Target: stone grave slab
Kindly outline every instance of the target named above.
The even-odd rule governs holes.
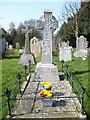
[[[81,119],[86,120],[86,115],[83,116],[81,113],[81,106],[78,99],[76,98],[57,98],[57,96],[59,97],[63,96],[61,97],[68,96],[66,97],[73,96],[77,96],[72,92],[72,88],[70,84],[69,85],[69,81],[65,80],[66,81],[60,81],[56,82],[56,81],[52,83],[52,89],[54,92],[54,97],[53,99],[55,102],[53,107],[43,107],[42,102],[42,101],[39,96],[40,89],[41,91],[42,89],[40,82],[33,82],[31,81],[28,86],[23,96],[21,97],[24,99],[26,98],[27,100],[22,100],[18,101],[18,103],[17,107],[16,107],[12,110],[13,114],[12,113],[13,118],[23,118],[21,119],[26,118],[53,118],[70,119],[75,119],[79,120]],[[34,99],[30,99],[30,98],[34,98]],[[35,98],[39,98],[37,99],[35,100]]]

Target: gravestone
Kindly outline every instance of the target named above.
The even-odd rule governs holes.
[[[8,42],[6,42],[6,50],[7,50],[9,46],[8,47]]]
[[[36,79],[38,79],[44,81],[51,81],[49,82],[59,80],[58,70],[56,65],[52,64],[52,30],[55,29],[54,22],[53,20],[52,22],[52,14],[51,10],[45,10],[44,13],[44,20],[43,22],[44,26],[42,26],[43,30],[43,38],[42,53],[42,59],[40,63],[37,63],[36,69],[35,71],[35,75],[37,75]]]
[[[82,57],[87,57],[87,49],[88,43],[86,39],[82,34],[78,39],[77,37],[76,44],[76,52],[74,54],[75,57],[79,57],[84,58]]]
[[[16,42],[16,48],[19,49],[20,47],[20,43],[18,42]]]
[[[13,49],[13,45],[10,44],[9,47],[9,49]]]
[[[65,42],[62,42],[59,49],[59,61],[63,61],[61,60],[67,61],[71,61],[72,59],[72,46],[69,46],[69,41]]]
[[[25,29],[22,29],[22,33],[25,33],[25,50],[23,54],[21,55],[20,60],[20,64],[25,65],[29,66],[27,65],[29,65],[29,59],[31,62],[31,64],[35,64],[35,60],[33,54],[31,54],[30,47],[29,37],[29,33],[33,32],[32,31],[32,29],[29,29],[27,24],[25,27]]]
[[[68,42],[62,42],[61,45],[61,47],[69,47],[69,46]]]
[[[20,56],[24,53],[24,49],[19,49],[19,54]]]
[[[13,49],[13,45],[10,44],[7,52],[8,55],[13,55],[14,53]]]
[[[39,19],[38,21],[37,19],[37,29],[39,29],[39,31],[43,33],[44,20],[44,15],[42,15]],[[53,23],[52,22],[53,26],[53,31],[52,31],[53,33],[56,29],[57,27],[58,29],[58,22],[56,18],[54,18],[56,17],[52,15],[52,19]]]
[[[72,59],[72,47],[60,47],[59,50],[59,60],[62,61],[62,60],[67,61],[71,61]]]
[[[1,37],[0,38],[0,59],[2,59],[2,55],[5,55],[6,47],[6,39]]]
[[[33,53],[35,57],[37,57],[41,55],[42,42],[42,40],[37,39],[39,38],[33,37],[30,42],[31,53]]]
[[[88,49],[88,56],[90,56],[90,46]]]

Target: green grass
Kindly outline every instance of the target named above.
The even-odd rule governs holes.
[[[68,61],[63,64],[67,65],[66,64],[70,67],[68,68],[70,72],[72,72],[74,79],[75,82],[79,89],[81,85],[85,88],[84,104],[84,106],[85,110],[88,115],[88,118],[89,116],[90,118],[90,109],[89,111],[90,107],[89,109],[90,103],[90,87],[89,89],[90,85],[90,76],[89,78],[90,70],[90,66],[89,68],[90,64],[90,58],[89,57],[84,61],[80,58],[75,58],[73,55],[71,63],[70,61]],[[53,57],[53,61],[56,62],[56,63],[58,66],[59,73],[61,70],[61,64],[59,60],[58,62],[59,58],[57,55],[57,57]],[[89,118],[88,119],[89,120]]]
[[[11,92],[14,86],[17,82],[17,80],[16,76],[18,73],[22,73],[23,71],[23,66],[19,64],[19,57],[17,53],[19,51],[15,50],[14,55],[10,56],[7,57],[2,60],[2,99],[3,103],[6,103],[6,99],[4,95],[4,92],[7,87],[8,87],[8,88]],[[71,63],[70,61],[64,63],[69,65],[69,71],[71,71],[72,72],[75,79],[75,81],[79,89],[80,85],[83,85],[86,90],[85,92],[84,105],[85,109],[89,116],[90,114],[88,109],[90,97],[90,91],[88,85],[90,83],[89,80],[89,75],[90,71],[88,71],[88,66],[89,58],[87,58],[84,62],[81,58],[77,58],[73,57]],[[59,72],[61,71],[61,62],[59,60],[59,56],[53,56],[53,61],[57,64]],[[5,118],[7,114],[7,104],[3,104],[3,107],[2,112],[3,118]],[[31,68],[31,72],[34,72],[35,70],[35,65],[32,65]],[[37,62],[39,62],[41,58],[38,57],[37,60]],[[10,105],[13,106],[13,104]]]
[[[2,114],[3,118],[5,118],[7,113],[7,108],[6,99],[4,95],[4,93],[7,87],[11,93],[11,91],[12,91],[14,87],[17,82],[18,81],[16,76],[17,76],[18,73],[22,74],[23,72],[23,65],[22,67],[19,63],[19,57],[16,50],[14,51],[14,55],[7,56],[7,57],[2,60],[2,103],[3,101],[2,110]],[[18,89],[16,89],[16,94],[14,94],[14,98],[16,96]],[[11,108],[13,105],[11,101],[11,103]],[[25,81],[23,80],[23,78],[21,82]]]

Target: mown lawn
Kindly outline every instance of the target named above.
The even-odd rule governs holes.
[[[75,58],[73,55],[71,63],[70,61],[64,63],[66,66],[66,64],[70,67],[68,68],[71,73],[72,71],[73,77],[75,82],[78,87],[79,89],[81,85],[85,88],[85,92],[84,96],[85,94],[84,99],[84,106],[86,113],[87,115],[88,113],[88,120],[90,120],[90,57],[89,57],[84,61],[80,58]],[[61,71],[61,65],[60,61],[57,60],[59,60],[59,56],[55,57],[53,57],[53,61],[55,61],[58,66],[58,70]]]
[[[4,95],[4,92],[7,87],[11,92],[14,86],[17,82],[16,74],[17,75],[19,73],[23,73],[23,66],[19,64],[19,57],[16,50],[15,49],[15,54],[11,56],[9,56],[3,59],[2,62],[2,99],[3,103],[2,108],[3,106],[2,113],[3,118],[5,118],[7,113],[7,108],[6,99]],[[75,81],[79,89],[80,84],[81,85],[83,85],[85,89],[85,93],[84,104],[85,110],[88,114],[89,115],[90,115],[88,107],[89,106],[90,96],[89,86],[88,88],[89,84],[90,86],[89,78],[89,74],[90,72],[88,68],[89,68],[88,62],[89,64],[89,58],[87,58],[84,62],[81,58],[77,58],[73,57],[71,63],[70,61],[64,63],[69,65],[69,71],[71,71],[75,79]],[[61,72],[61,62],[59,60],[59,56],[53,56],[53,62],[55,62],[57,64],[59,72],[60,70]],[[34,72],[35,68],[35,65],[32,65],[31,68],[31,72]],[[40,61],[40,58],[37,58],[37,61]]]

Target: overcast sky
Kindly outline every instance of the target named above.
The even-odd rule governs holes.
[[[43,15],[44,8],[45,9],[52,9],[53,13],[53,14],[57,19],[58,20],[62,9],[64,3],[68,1],[66,0],[42,0],[42,3],[41,0],[39,0],[37,1],[39,2],[35,2],[38,0],[31,0],[32,1],[27,0],[21,1],[23,0],[14,0],[12,1],[19,1],[17,2],[11,2],[12,0],[2,0],[4,1],[0,0],[1,1],[3,2],[0,2],[0,26],[4,28],[6,30],[10,29],[9,28],[9,24],[12,22],[14,22],[14,23],[16,27],[17,28],[20,22],[24,22],[26,20],[35,19],[39,19],[39,17]]]

